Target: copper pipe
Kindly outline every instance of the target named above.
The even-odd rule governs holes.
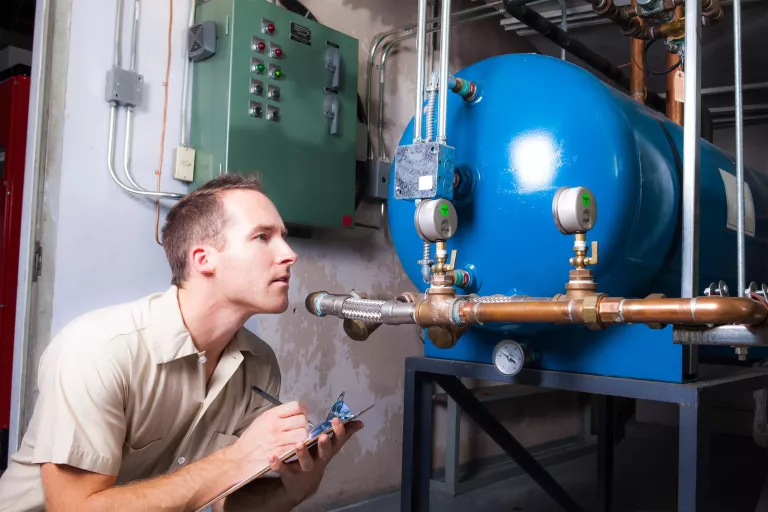
[[[642,39],[630,38],[630,44],[631,48],[630,59],[631,68],[630,73],[630,96],[635,100],[641,103],[645,104],[645,73],[642,67],[642,59],[645,43]],[[636,6],[636,0],[631,0],[631,7]]]
[[[684,104],[675,100],[675,80],[676,72],[671,72],[666,74],[666,100],[667,104],[666,113],[667,117],[673,122],[680,126],[683,126],[684,112]],[[679,55],[667,52],[667,68],[670,68],[680,62]],[[677,7],[675,10],[675,17],[681,20],[684,16],[684,7]]]
[[[582,323],[583,317],[580,310],[581,298],[570,301],[530,302],[484,303],[463,303],[460,307],[459,315],[466,323],[484,323],[488,322],[505,323]]]
[[[663,298],[657,299],[627,299],[608,297],[592,298],[596,303],[591,311],[596,313],[597,323],[603,326],[626,323],[665,324],[734,324],[757,325],[763,324],[768,316],[768,310],[762,303],[746,298],[699,297],[690,299]],[[489,322],[506,323],[551,323],[584,324],[589,299],[577,299],[546,302],[474,303],[465,302],[459,306],[459,315],[463,322],[472,324]]]
[[[734,324],[757,325],[764,323],[768,315],[768,311],[765,306],[752,299],[735,297],[699,297],[691,299],[676,299],[672,298],[658,299],[625,299],[621,306],[621,311],[624,321],[628,323],[650,323],[655,322],[667,324]]]

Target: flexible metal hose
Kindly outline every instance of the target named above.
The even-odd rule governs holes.
[[[382,307],[386,302],[382,300],[361,299],[349,298],[344,301],[342,307],[342,314],[344,318],[355,320],[362,320],[366,322],[373,322],[380,323],[382,314]]]
[[[517,302],[532,301],[543,302],[551,300],[550,298],[533,298],[523,295],[508,296],[498,295],[494,295],[492,296],[471,296],[466,298],[467,302],[484,303],[496,303]]]
[[[431,278],[431,265],[432,263],[430,259],[431,244],[425,241],[423,245],[423,254],[422,259],[420,262],[422,266],[422,276],[425,283],[429,283]]]
[[[426,128],[426,142],[434,141],[434,110],[438,85],[439,74],[436,70],[432,72],[428,92],[429,92],[427,108],[426,109],[426,119],[427,123]]]

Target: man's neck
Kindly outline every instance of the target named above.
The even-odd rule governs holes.
[[[213,356],[216,360],[235,334],[250,316],[227,302],[217,295],[211,293],[207,290],[199,290],[193,283],[178,290],[178,301],[183,320],[197,349]]]

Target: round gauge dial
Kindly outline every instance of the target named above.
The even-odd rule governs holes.
[[[510,340],[503,340],[496,345],[493,352],[493,361],[494,365],[499,372],[505,375],[513,376],[520,372],[525,361],[525,355],[523,347],[517,342]]]

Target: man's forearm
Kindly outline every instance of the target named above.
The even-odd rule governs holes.
[[[227,497],[222,510],[226,512],[234,512],[257,509],[266,512],[289,512],[299,505],[294,500],[290,499],[280,479],[276,478],[260,478],[248,484],[231,495]]]
[[[110,510],[131,511],[160,510],[179,511],[196,510],[237,482],[242,478],[242,466],[231,456],[229,450],[223,449],[174,473],[148,480],[110,488],[87,497],[85,509],[95,511]]]

